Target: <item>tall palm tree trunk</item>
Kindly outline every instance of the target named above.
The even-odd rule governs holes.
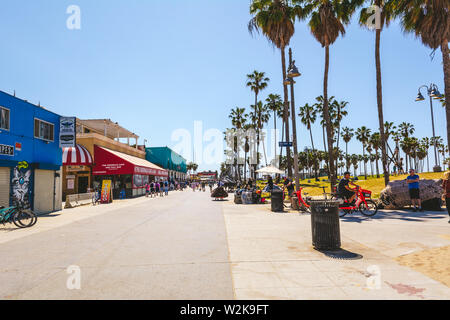
[[[385,133],[384,122],[383,106],[382,101],[382,91],[381,68],[380,49],[380,45],[381,29],[376,29],[375,57],[376,63],[377,100],[378,111],[378,115],[379,121],[381,145],[382,161],[384,178],[385,186],[387,186],[389,182],[389,172],[387,158],[386,145],[387,141]]]
[[[275,146],[274,150],[275,154],[274,153],[274,158],[276,161],[277,154],[276,149],[277,137],[276,118],[276,111],[274,111],[274,136],[275,134],[274,139],[274,148]]]
[[[445,107],[446,111],[447,129],[447,139],[449,147],[450,145],[450,61],[448,45],[448,39],[444,39],[444,40],[441,45],[441,49],[443,57],[444,80],[445,90]],[[449,150],[450,152],[450,147]]]
[[[334,164],[333,144],[332,137],[332,126],[330,118],[328,103],[328,83],[329,61],[329,44],[325,48],[325,66],[323,86],[323,96],[324,100],[323,105],[324,117],[326,125],[327,139],[328,144],[329,164],[329,175],[331,186],[331,191],[336,183]]]
[[[346,162],[346,171],[349,171],[349,167],[348,154],[348,142],[346,142],[346,160],[345,158]]]
[[[284,83],[286,78],[286,66],[285,51],[285,47],[281,48],[282,70],[283,79],[282,77],[284,93],[284,112],[283,116],[284,120],[285,130],[286,139],[289,141],[290,140],[288,115],[289,111],[288,99],[288,89],[286,84]],[[287,169],[289,178],[292,178],[292,165],[290,149],[289,147],[286,147],[287,165]]]

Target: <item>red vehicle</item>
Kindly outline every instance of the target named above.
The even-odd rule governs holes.
[[[339,205],[339,216],[344,217],[345,215],[353,213],[358,211],[365,216],[373,216],[377,213],[378,209],[376,202],[371,199],[372,192],[368,190],[360,189],[362,188],[358,187],[354,190],[357,192],[357,201],[353,204],[349,203],[346,199],[342,204]]]
[[[309,202],[310,198],[309,197],[303,198],[302,194],[306,195],[305,196],[309,195],[307,193],[303,193],[303,189],[305,189],[301,187],[300,186],[299,191],[293,193],[297,195],[298,201],[298,203],[300,210],[310,212],[310,207]],[[321,187],[323,190],[324,199],[327,200],[328,198],[329,195],[332,200],[334,195],[326,193],[326,187]]]

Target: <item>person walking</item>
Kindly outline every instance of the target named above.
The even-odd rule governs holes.
[[[150,185],[151,184],[147,183],[145,185],[146,195],[147,199],[148,198],[150,193]]]
[[[447,210],[450,218],[450,175],[450,171],[448,171],[444,173],[444,177],[442,185],[443,191],[444,189],[443,200],[445,200]],[[450,223],[450,219],[449,219],[448,223]]]
[[[168,181],[165,181],[164,184],[164,188],[165,194],[167,197],[169,190],[169,185]]]
[[[155,197],[157,197],[160,192],[160,186],[161,188],[159,181],[156,181],[155,186],[155,190],[156,192]]]
[[[273,189],[274,184],[273,180],[271,176],[270,177],[269,175],[267,184],[268,186],[268,190],[272,191]]]
[[[414,213],[418,210],[423,211],[421,204],[420,194],[419,183],[420,179],[419,175],[416,174],[414,169],[410,169],[409,171],[409,175],[406,180],[408,184],[410,197],[411,199],[412,204],[414,207]]]
[[[150,184],[150,195],[153,199],[153,197],[155,193],[155,183],[152,181]]]

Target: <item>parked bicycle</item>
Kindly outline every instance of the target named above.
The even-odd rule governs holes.
[[[308,197],[308,193],[303,192],[304,188],[300,187],[298,191],[293,193],[297,195],[297,197],[300,210],[308,212],[310,212],[310,203],[311,197]],[[323,192],[323,197],[325,200],[330,199],[332,199],[336,196],[332,193],[327,193],[326,191],[326,187],[323,186],[318,188],[322,188]],[[304,194],[305,198],[303,196]]]
[[[7,223],[13,223],[19,228],[27,228],[31,227],[36,224],[37,220],[36,214],[30,210],[23,209],[20,205],[18,206],[6,207],[0,206],[0,221],[4,226],[6,222]]]

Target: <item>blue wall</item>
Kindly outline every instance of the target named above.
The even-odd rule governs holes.
[[[0,144],[15,146],[17,142],[22,144],[21,151],[14,150],[14,156],[0,155],[0,166],[14,166],[20,161],[26,161],[31,164],[36,168],[51,170],[58,170],[62,163],[62,151],[59,146],[59,126],[60,116],[54,113],[3,92],[0,90],[0,106],[4,107],[10,110],[10,131],[0,130]],[[47,142],[40,139],[34,138],[34,118],[38,118],[47,122],[54,124],[54,142]]]

